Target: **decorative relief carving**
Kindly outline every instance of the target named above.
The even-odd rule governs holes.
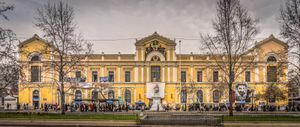
[[[161,46],[161,44],[156,40],[155,40],[151,42],[150,47],[146,47],[145,56],[146,54],[146,56],[153,51],[157,51],[161,53],[165,56],[166,55],[165,48]]]

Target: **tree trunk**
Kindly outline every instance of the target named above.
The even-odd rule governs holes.
[[[232,103],[232,93],[233,95],[232,90],[232,83],[230,83],[229,86],[229,116],[233,116],[233,112]]]
[[[298,55],[297,53],[298,59],[298,65],[299,63],[298,68],[299,68],[298,72],[300,73],[300,43],[298,43]]]
[[[64,115],[65,113],[65,99],[64,84],[64,77],[63,66],[60,67],[60,71],[59,78],[61,83],[60,87],[61,99],[61,114]],[[61,66],[63,62],[62,63],[63,60],[61,56]]]
[[[65,96],[64,87],[64,83],[61,83],[61,91],[60,89],[61,95],[61,114],[64,115],[65,113]],[[63,82],[63,81],[62,80],[62,82]]]

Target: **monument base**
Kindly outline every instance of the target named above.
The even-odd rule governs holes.
[[[149,111],[156,112],[163,112],[166,110],[162,107],[161,102],[161,98],[159,97],[153,97],[152,100],[153,98],[153,103]]]

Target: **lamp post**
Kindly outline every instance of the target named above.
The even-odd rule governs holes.
[[[182,90],[182,81],[181,77],[182,79],[181,72],[181,40],[179,40],[179,66],[180,80],[180,101],[181,101],[183,97],[181,96],[183,96],[182,93],[183,95]],[[186,109],[187,103],[186,105],[187,102],[185,102],[185,111],[187,111]],[[187,101],[187,97],[186,100]]]
[[[252,89],[251,91],[252,103],[251,109],[253,112],[254,108],[254,90]]]

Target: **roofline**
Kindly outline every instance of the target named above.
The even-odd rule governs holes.
[[[288,45],[288,44],[282,41],[275,37],[274,36],[272,33],[269,37],[262,40],[258,42],[251,48],[244,53],[246,54],[252,51],[256,48],[272,40],[279,43],[281,45],[285,47],[286,48],[290,47]]]
[[[162,40],[163,41],[170,42],[166,44],[172,46],[176,46],[176,45],[175,41],[168,38],[160,35],[156,32],[152,33],[154,34],[148,36],[136,41],[135,46],[143,46],[143,42],[149,41],[153,39],[158,38]]]
[[[19,48],[26,44],[31,42],[35,40],[39,40],[47,44],[51,44],[50,45],[52,44],[50,43],[37,35],[38,34],[34,34],[32,37],[18,44],[18,46]]]
[[[101,56],[110,55],[114,55],[119,56],[119,55],[123,56],[127,55],[132,56],[130,55],[134,56],[136,54],[90,54],[90,56],[96,55]]]

